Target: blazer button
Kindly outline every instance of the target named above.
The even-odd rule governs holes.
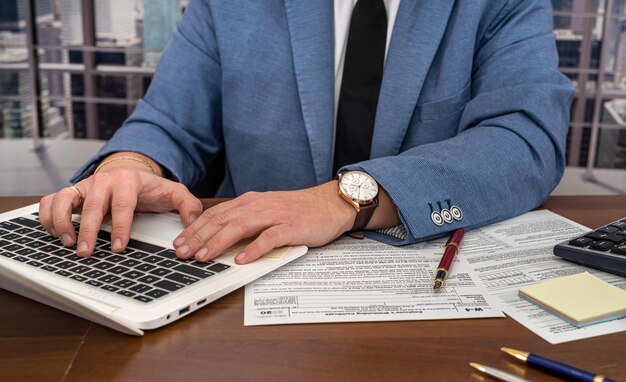
[[[431,215],[431,219],[435,225],[440,226],[442,226],[444,223],[443,219],[440,213],[436,212],[432,212]]]
[[[453,221],[453,217],[451,214],[451,212],[446,209],[442,209],[440,213],[443,219],[446,223],[452,223]]]
[[[452,216],[455,220],[459,221],[463,218],[463,214],[460,208],[456,206],[452,206],[450,209],[450,212]]]

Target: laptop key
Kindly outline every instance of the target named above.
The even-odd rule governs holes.
[[[121,279],[121,277],[113,275],[108,275],[108,274],[98,279],[99,280],[105,283],[109,283],[109,284],[117,281]]]
[[[194,283],[200,280],[200,279],[180,273],[174,272],[164,277],[167,279],[180,283],[187,285],[193,284]]]
[[[149,254],[143,252],[137,251],[135,251],[127,256],[130,258],[139,260],[149,256]]]
[[[99,259],[108,257],[113,255],[111,252],[99,250],[100,251],[96,251],[90,256],[94,258],[99,258]]]
[[[149,256],[143,259],[142,260],[148,263],[154,264],[159,262],[162,261],[162,257],[157,256],[153,255],[151,256]]]
[[[85,283],[92,286],[99,287],[103,285],[103,283],[95,280],[89,280]]]
[[[132,279],[136,279],[145,275],[144,273],[135,270],[131,270],[131,271],[124,274],[122,276]]]
[[[55,249],[52,253],[53,255],[60,256],[67,256],[73,254],[74,254],[74,252],[68,249],[59,249],[55,247]],[[46,250],[44,249],[49,247],[44,247],[44,248],[40,249],[45,251]]]
[[[92,269],[86,266],[77,266],[68,270],[75,273],[84,273]]]
[[[115,266],[115,264],[104,261],[102,261],[98,263],[92,266],[94,268],[102,270],[106,270],[111,268]]]
[[[187,265],[182,264],[178,266],[173,269],[183,273],[200,278],[205,278],[209,277],[213,275],[213,272],[212,272]]]
[[[0,222],[0,227],[6,230],[10,230],[11,231],[23,228],[23,226],[16,224],[11,223],[11,222],[6,221],[4,222]]]
[[[106,274],[105,272],[97,270],[93,270],[86,273],[85,274],[86,277],[93,278],[98,278]]]
[[[116,266],[116,267],[111,268],[108,270],[110,273],[119,274],[129,271],[129,269],[125,267],[120,266]]]
[[[58,269],[49,265],[45,265],[40,268],[49,272],[54,272]]]
[[[23,226],[27,226],[32,228],[37,226],[40,225],[38,221],[25,218],[26,217],[19,217],[9,220],[12,222],[20,224]]]
[[[142,302],[147,303],[153,300],[149,298],[141,295],[134,297],[134,299]]]
[[[36,250],[29,248],[24,248],[15,252],[20,255],[27,256],[37,252]]]
[[[126,297],[132,297],[136,295],[136,293],[131,292],[124,290],[118,292],[116,293]]]
[[[12,243],[6,240],[0,240],[0,248],[11,244]]]
[[[72,275],[73,274],[64,270],[59,270],[59,271],[55,273],[58,274],[64,277],[67,277]]]
[[[48,264],[55,264],[59,262],[64,261],[60,258],[51,256],[42,261]]]
[[[149,286],[144,284],[138,284],[134,286],[128,289],[130,290],[139,293],[143,293],[153,288]]]
[[[92,265],[96,264],[100,262],[101,261],[92,257],[86,257],[88,258],[83,258],[80,260],[79,261],[80,264],[87,265]]]
[[[184,287],[184,285],[166,280],[162,280],[154,284],[154,286],[170,291],[175,291],[180,289]]]
[[[10,252],[4,251],[0,251],[0,256],[5,256],[3,257],[11,258],[17,255],[14,255],[16,254]]]
[[[143,272],[147,272],[155,268],[155,266],[151,264],[145,263],[143,263],[135,267],[135,269]]]
[[[55,265],[58,267],[63,269],[67,269],[76,266],[76,264],[72,262],[66,261],[64,261]]]
[[[217,273],[221,272],[229,268],[230,268],[230,266],[225,264],[220,263],[216,263],[208,268],[210,270]]]
[[[121,280],[116,282],[112,285],[118,286],[122,288],[127,288],[136,284],[136,282],[129,280],[123,279]]]
[[[52,236],[48,235],[45,236],[37,239],[48,243],[56,240],[56,238]]]
[[[21,246],[16,244],[12,244],[10,245],[5,247],[4,250],[15,252],[16,252],[24,248],[24,247]]]
[[[29,257],[34,260],[42,260],[48,258],[49,256],[40,252],[38,252],[31,254]]]
[[[88,278],[78,275],[73,275],[75,276],[71,276],[70,279],[77,280],[75,281],[83,282],[88,280]]]
[[[30,259],[26,257],[22,256],[15,256],[13,259],[20,262],[26,262],[30,261]]]
[[[55,254],[54,252],[59,250],[60,249],[56,246],[54,246],[49,244],[39,248],[40,251],[48,253],[52,253]],[[60,255],[58,256],[62,256],[64,255]]]
[[[109,285],[105,285],[100,288],[111,292],[115,292],[119,290],[120,288]]]
[[[137,265],[141,264],[141,261],[133,259],[129,259],[120,263],[120,265],[128,267],[134,267]]]
[[[215,264],[215,262],[213,261],[203,262],[193,261],[193,262],[189,264],[196,267],[205,268],[211,265]]]
[[[47,233],[39,231],[34,231],[34,232],[27,234],[27,236],[36,239],[41,238],[48,235],[47,234]]]
[[[145,293],[145,295],[154,298],[159,298],[168,294],[170,292],[166,292],[158,289],[153,289],[152,291]]]
[[[155,276],[147,275],[137,280],[144,283],[151,284],[159,280],[160,278]]]
[[[3,239],[8,240],[13,240],[17,239],[21,237],[20,235],[14,233],[10,233],[10,234],[4,236]]]
[[[180,262],[172,260],[165,260],[158,263],[156,264],[158,265],[167,268],[171,268],[176,266],[181,263]]]
[[[125,261],[123,260],[127,259],[123,256],[119,255],[112,255],[114,256],[110,256],[106,259],[109,261],[118,263],[117,262]]]
[[[145,252],[153,254],[163,251],[165,248],[152,244],[139,241],[134,239],[130,239],[128,243],[127,247],[131,248],[135,250],[139,250]]]
[[[32,266],[39,267],[43,265],[43,263],[36,261],[32,260],[28,262],[27,263],[27,264]]]
[[[38,241],[32,241],[25,246],[32,248],[37,249],[46,245],[44,242]]]
[[[158,255],[166,258],[173,259],[177,259],[176,252],[176,251],[171,249],[167,249],[156,254]]]
[[[157,268],[153,270],[149,273],[158,276],[163,276],[168,274],[172,272],[171,270],[163,268]]]
[[[17,230],[14,232],[22,235],[26,235],[34,231],[28,228],[21,228]]]

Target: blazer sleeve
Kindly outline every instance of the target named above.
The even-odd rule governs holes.
[[[471,229],[515,216],[537,207],[547,198],[562,176],[565,164],[565,147],[573,89],[569,80],[557,71],[558,59],[552,27],[552,16],[548,1],[509,1],[481,33],[475,49],[471,88],[471,98],[462,112],[458,135],[442,141],[413,147],[396,156],[379,158],[359,163],[345,169],[360,169],[372,175],[388,193],[397,206],[403,227],[381,232],[368,232],[370,237],[396,245],[408,244],[437,237],[458,228]],[[437,225],[433,218],[433,212],[442,215],[456,205],[461,215]]]
[[[148,91],[143,99],[139,100],[133,113],[103,148],[84,165],[70,181],[75,182],[92,173],[95,166],[102,158],[114,152],[129,151],[141,153],[157,160],[176,180],[191,186],[203,178],[207,166],[219,150],[222,137],[221,120],[221,70],[211,12],[206,2],[202,0],[193,0],[189,4],[180,23],[164,51]]]

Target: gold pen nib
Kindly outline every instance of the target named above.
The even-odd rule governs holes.
[[[486,371],[486,367],[484,365],[477,363],[474,362],[470,362],[469,365],[474,368],[482,372],[484,372]]]
[[[526,362],[529,354],[529,352],[525,352],[518,350],[505,347],[501,347],[501,349],[500,350],[522,361],[522,362]]]

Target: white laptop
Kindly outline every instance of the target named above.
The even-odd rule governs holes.
[[[37,220],[38,204],[0,214],[0,288],[5,289],[127,334],[143,336],[143,330],[154,329],[175,321],[234,290],[305,254],[308,248],[301,246],[280,248],[248,265],[236,265],[233,257],[243,248],[241,243],[209,263],[199,263],[194,260],[184,261],[176,258],[171,243],[183,228],[178,215],[170,213],[160,214],[137,214],[134,220],[129,246],[123,254],[110,253],[110,224],[103,224],[94,254],[87,258],[78,258],[73,249],[64,248],[57,239],[48,235]],[[79,217],[75,215],[75,226],[78,227]]]

